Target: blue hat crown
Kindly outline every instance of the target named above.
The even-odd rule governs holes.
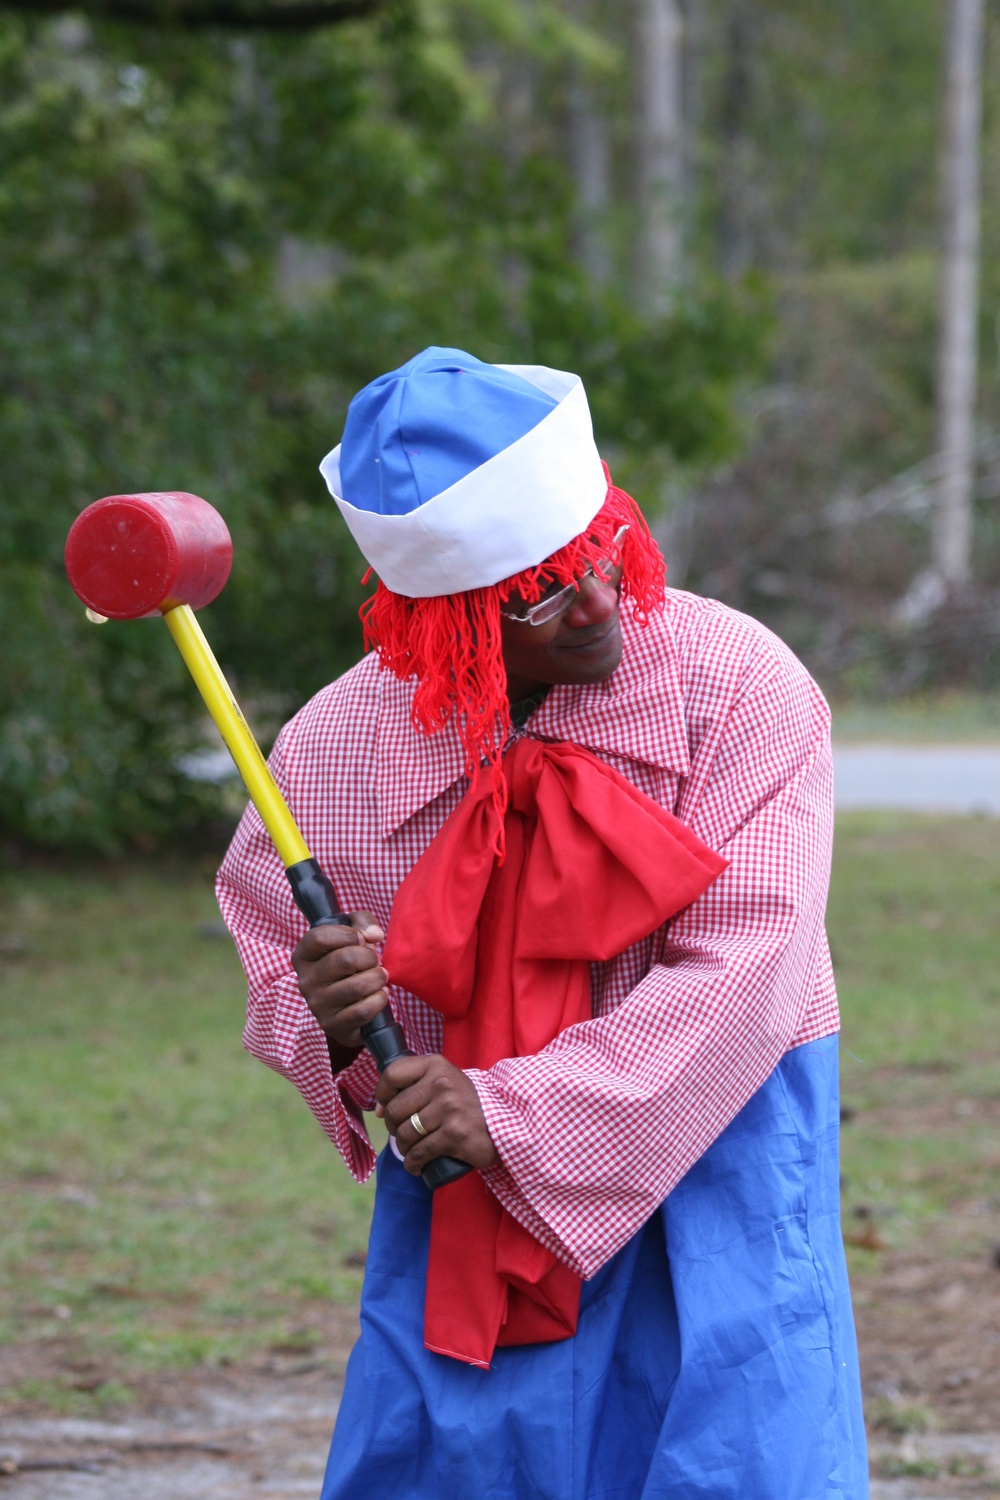
[[[340,473],[343,499],[360,510],[383,515],[405,515],[419,508],[512,445],[539,424],[559,404],[552,397],[519,376],[456,349],[429,347],[398,369],[376,379],[355,396],[349,407],[340,454]]]

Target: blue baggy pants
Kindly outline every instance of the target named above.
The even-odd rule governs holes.
[[[424,1350],[422,1331],[431,1193],[387,1151],[381,1159],[361,1311],[362,1334],[352,1353],[321,1500],[686,1500],[865,1500],[869,1490],[857,1356],[839,1217],[837,1038],[832,1037],[794,1049],[639,1232],[583,1289],[578,1333],[566,1342],[497,1350],[491,1370],[480,1370]]]

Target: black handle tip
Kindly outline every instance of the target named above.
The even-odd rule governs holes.
[[[456,1181],[463,1177],[474,1169],[469,1164],[450,1157],[438,1157],[426,1166],[421,1173],[424,1183],[433,1191]]]
[[[333,887],[316,860],[311,857],[285,869],[294,900],[312,927],[331,924],[350,925],[350,918],[339,912]],[[398,1058],[412,1055],[406,1045],[402,1030],[393,1018],[391,1010],[387,1007],[360,1030],[366,1046],[375,1059],[379,1072]],[[457,1180],[472,1170],[468,1164],[449,1157],[441,1157],[432,1162],[422,1172],[424,1183],[433,1190]]]

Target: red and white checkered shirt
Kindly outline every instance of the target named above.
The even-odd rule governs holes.
[[[713,601],[668,589],[666,612],[641,629],[623,606],[624,656],[618,670],[603,684],[555,686],[521,733],[589,748],[676,815],[731,864],[700,899],[647,939],[592,970],[593,1018],[566,1030],[539,1054],[470,1071],[502,1163],[483,1174],[493,1192],[518,1220],[575,1271],[589,1278],[630,1238],[760,1086],[789,1048],[836,1032],[840,1023],[824,924],[833,821],[829,712],[819,690],[788,649],[760,624]],[[396,889],[464,794],[463,753],[454,727],[427,739],[409,724],[412,684],[399,683],[369,656],[311,700],[280,734],[270,764],[311,849],[334,883],[343,910],[368,910],[386,927]],[[300,994],[288,955],[305,930],[272,845],[252,806],[237,830],[218,877],[218,899],[249,976],[247,1049],[294,1083],[359,1182],[375,1162],[361,1112],[372,1108],[377,1072],[367,1052],[334,1077],[324,1036]],[[442,1019],[415,996],[390,985],[393,1009],[415,1053],[439,1051]]]

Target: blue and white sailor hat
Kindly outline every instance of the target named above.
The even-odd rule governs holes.
[[[586,394],[578,375],[538,366],[488,365],[459,350],[432,347],[365,387],[350,404],[342,442],[323,459],[320,470],[360,549],[388,589],[410,597],[432,597],[490,585],[537,564],[586,529],[606,499],[606,479],[594,440]]]

